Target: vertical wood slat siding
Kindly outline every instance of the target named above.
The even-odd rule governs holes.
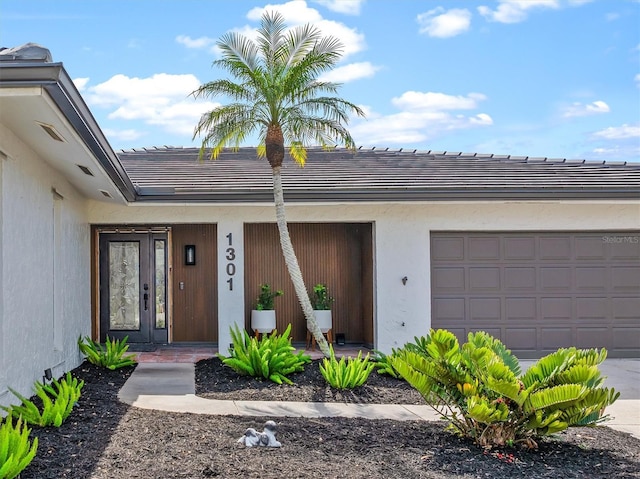
[[[173,225],[172,230],[173,285],[173,342],[216,342],[218,337],[217,298],[217,230],[215,224],[198,224],[196,225]],[[188,266],[184,264],[184,247],[189,244],[196,244],[196,265]],[[179,289],[180,282],[184,282],[184,290]]]
[[[361,274],[362,290],[363,342],[370,347],[374,347],[374,329],[373,324],[374,310],[373,306],[374,302],[374,292],[373,279],[374,275],[373,262],[373,237],[371,224],[363,224],[358,226],[361,230],[362,260],[362,276]]]
[[[372,342],[372,304],[363,307],[363,300],[372,302],[372,295],[363,288],[362,273],[367,270],[372,271],[372,257],[363,260],[363,242],[371,242],[371,225],[351,224],[318,224],[296,223],[289,225],[291,238],[307,288],[311,293],[314,285],[318,283],[327,284],[330,295],[336,299],[332,306],[334,334],[344,332],[347,342]],[[255,305],[261,283],[269,283],[273,289],[282,289],[285,295],[276,299],[275,305],[278,331],[283,331],[291,322],[293,341],[304,341],[306,337],[306,323],[282,256],[277,228],[274,223],[245,224],[245,327],[250,331],[250,314]],[[363,262],[369,263],[363,270]]]

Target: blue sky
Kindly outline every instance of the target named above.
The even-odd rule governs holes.
[[[343,84],[339,95],[361,106],[368,113],[365,119],[352,118],[349,127],[357,144],[366,147],[470,152],[601,160],[640,160],[640,0],[301,0],[277,3],[242,0],[31,1],[3,0],[0,6],[0,46],[12,47],[33,41],[52,50],[53,60],[64,64],[114,149],[159,146],[199,146],[198,140],[192,140],[193,129],[201,114],[216,105],[212,102],[196,101],[188,94],[203,83],[226,75],[210,66],[217,57],[215,41],[230,30],[252,33],[264,9],[278,9],[290,25],[313,23],[327,35],[337,36],[344,45],[344,57],[330,78]]]

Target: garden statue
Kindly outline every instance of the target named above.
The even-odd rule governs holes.
[[[252,428],[248,428],[245,432],[243,436],[236,441],[248,447],[260,446],[265,447],[281,447],[281,443],[276,440],[275,435],[277,427],[276,422],[270,420],[265,423],[264,431],[261,434]]]

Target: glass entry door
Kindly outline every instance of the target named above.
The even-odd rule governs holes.
[[[167,296],[167,235],[163,233],[150,233],[100,233],[100,339],[103,343],[107,335],[111,338],[121,339],[128,335],[128,343],[166,343],[168,338],[166,310]]]

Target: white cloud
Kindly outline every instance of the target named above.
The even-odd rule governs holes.
[[[566,118],[588,116],[596,114],[606,113],[610,112],[610,108],[604,101],[595,101],[589,104],[583,104],[579,102],[575,102],[571,105],[564,108],[562,116]]]
[[[593,133],[593,137],[598,138],[609,140],[618,140],[636,138],[640,138],[640,125],[631,125],[623,124],[622,126],[616,127],[609,127],[605,129]]]
[[[640,146],[637,142],[636,144],[619,144],[607,147],[598,147],[591,150],[591,157],[595,159],[601,159],[604,161],[631,161],[637,164],[637,162],[640,157]]]
[[[316,9],[308,7],[306,1],[302,0],[294,0],[281,4],[268,4],[263,7],[253,7],[246,15],[249,20],[259,22],[262,16],[265,11],[272,11],[279,12],[285,19],[288,25],[296,25],[319,22],[323,19],[321,14]]]
[[[400,96],[392,99],[392,104],[400,109],[412,111],[436,111],[449,110],[474,109],[478,107],[478,102],[486,99],[486,96],[478,93],[470,93],[467,97],[448,95],[443,93],[431,92],[423,92],[407,91]]]
[[[498,7],[494,10],[486,6],[478,6],[478,12],[488,20],[503,23],[518,23],[524,21],[527,17],[530,11],[536,9],[557,9],[566,6],[579,6],[589,2],[592,0],[499,0]]]
[[[83,91],[91,78],[87,77],[85,78],[77,78],[73,80],[74,85],[75,85],[78,90],[79,91]]]
[[[175,38],[177,43],[181,44],[188,48],[193,49],[197,49],[208,48],[215,44],[216,40],[205,36],[200,37],[194,39],[189,36],[184,35],[180,35]]]
[[[143,133],[135,129],[117,130],[106,128],[102,131],[110,141],[118,140],[119,141],[133,141],[138,139],[142,137]]]
[[[292,27],[307,24],[312,24],[321,31],[324,36],[332,36],[340,40],[343,46],[343,58],[366,49],[364,36],[354,28],[350,28],[340,22],[324,19],[318,10],[308,7],[305,0],[293,0],[282,4],[268,4],[263,7],[252,8],[247,14],[247,18],[253,22],[259,22],[264,11],[277,11],[283,16],[288,26]],[[178,35],[175,41],[191,49],[207,49],[212,52],[218,54],[218,50],[215,44],[218,40],[204,36],[195,39],[185,35]],[[230,30],[255,40],[257,36],[257,27],[247,25]],[[344,2],[348,4],[360,2],[354,0]],[[335,4],[342,4],[343,0],[335,0]]]
[[[358,63],[354,63],[335,68],[320,77],[320,80],[341,83],[346,83],[363,78],[368,78],[373,77],[376,71],[380,70],[381,67],[373,65],[369,62],[360,62]]]
[[[343,58],[366,49],[364,35],[358,32],[357,29],[348,27],[342,23],[330,20],[324,19],[318,10],[308,7],[306,1],[300,0],[293,0],[283,4],[274,5],[270,4],[263,7],[255,7],[248,12],[247,18],[252,21],[260,21],[262,14],[266,11],[278,11],[284,18],[288,26],[294,26],[306,24],[312,24],[321,31],[324,36],[332,36],[338,39],[343,45]],[[247,33],[248,26],[239,31],[244,34],[251,37],[256,35]]]
[[[200,86],[199,80],[194,76],[189,74],[181,75],[171,75],[162,73],[146,78],[130,78],[121,74],[115,76],[103,83],[87,88],[87,101],[90,105],[100,108],[112,109],[107,118],[131,121],[142,121],[147,124],[161,126],[167,131],[191,136],[195,126],[203,113],[214,108],[217,104],[205,101],[196,101],[188,95]]]
[[[359,144],[376,146],[397,145],[406,146],[419,144],[454,131],[487,126],[494,124],[492,119],[487,113],[481,113],[468,115],[457,113],[456,110],[468,110],[477,108],[480,101],[486,99],[483,94],[471,93],[466,96],[457,96],[434,92],[422,92],[408,91],[397,97],[392,99],[392,104],[401,110],[399,113],[384,115],[377,113],[368,107],[362,107],[368,115],[364,120],[354,119],[350,131]]]
[[[640,88],[640,73],[635,75],[634,80],[635,81],[637,86]]]
[[[616,12],[611,12],[605,15],[605,19],[608,21],[612,21],[616,20],[620,18],[620,14]]]
[[[367,0],[312,0],[316,3],[320,4],[324,6],[330,10],[340,13],[351,15],[359,15],[361,7],[365,2]]]
[[[456,36],[468,30],[470,26],[471,16],[471,12],[466,9],[452,9],[445,11],[443,7],[438,7],[418,15],[417,20],[420,26],[419,33],[425,33],[431,37],[446,38]]]

